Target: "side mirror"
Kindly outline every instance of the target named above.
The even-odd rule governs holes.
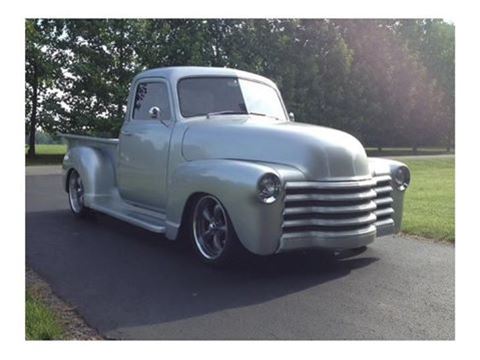
[[[155,119],[159,119],[160,117],[161,111],[159,107],[155,106],[154,106],[150,108],[149,111],[150,118]]]
[[[294,122],[295,120],[295,114],[293,112],[289,112],[289,115],[288,113],[290,121]]]

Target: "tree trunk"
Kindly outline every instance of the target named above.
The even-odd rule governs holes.
[[[32,158],[35,157],[35,141],[37,121],[37,116],[36,118],[37,113],[38,91],[38,83],[37,66],[35,63],[33,66],[33,74],[32,93],[32,97],[31,99],[32,103],[32,107],[30,119],[29,140],[29,147],[27,155],[28,158]]]
[[[124,65],[124,46],[125,48],[124,41],[125,32],[124,25],[124,20],[122,20],[120,30],[120,38],[118,46],[119,48],[119,59],[118,74],[119,82],[122,83],[124,76],[125,72]],[[117,117],[119,122],[122,123],[124,114],[123,113],[123,107],[124,99],[119,99],[117,105]],[[111,136],[118,136],[118,134],[111,134]]]

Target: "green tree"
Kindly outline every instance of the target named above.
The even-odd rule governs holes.
[[[405,41],[410,51],[415,53],[426,69],[426,75],[431,83],[431,92],[429,100],[429,104],[434,105],[435,117],[436,118],[435,125],[438,132],[437,137],[446,144],[447,150],[454,144],[455,128],[455,26],[440,19],[416,19],[414,20],[403,20],[396,22],[396,27],[399,34]]]
[[[27,19],[25,23],[25,34],[26,38],[25,51],[25,76],[26,80],[25,85],[25,113],[26,117],[25,121],[29,147],[27,157],[35,157],[35,138],[37,129],[40,127],[48,129],[50,125],[54,120],[59,109],[58,107],[59,97],[58,88],[63,76],[62,71],[65,59],[62,49],[62,45],[63,21],[57,20]]]
[[[454,27],[440,20],[336,20],[314,19],[203,19],[71,20],[27,20],[26,102],[27,126],[39,127],[52,133],[56,131],[116,136],[125,114],[128,86],[135,74],[148,68],[182,65],[225,66],[258,73],[274,80],[279,86],[288,109],[295,112],[299,121],[335,127],[353,133],[366,144],[379,147],[408,144],[415,149],[421,145],[437,145],[440,141],[452,144],[454,132]],[[38,64],[53,64],[46,69],[39,78]],[[46,89],[38,96],[39,88]],[[40,81],[43,87],[34,84]]]
[[[436,107],[437,101],[432,80],[426,67],[417,53],[411,50],[403,37],[398,35],[398,20],[338,20],[337,22],[348,45],[353,50],[354,56],[347,103],[352,118],[357,118],[360,136],[366,144],[376,146],[380,149],[385,146],[410,145],[415,151],[419,146],[438,139],[438,123]]]
[[[140,68],[134,48],[134,44],[140,41],[141,34],[137,29],[139,24],[137,20],[123,20],[110,19],[106,20],[66,20],[66,41],[68,45],[68,64],[66,68],[67,77],[62,87],[64,105],[61,114],[61,118],[57,125],[57,130],[108,136],[117,136],[125,113],[129,84]]]

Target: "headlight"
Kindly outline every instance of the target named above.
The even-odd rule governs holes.
[[[393,178],[395,183],[400,191],[404,190],[409,186],[410,182],[410,173],[409,169],[405,166],[400,166],[394,171]]]
[[[280,193],[281,187],[281,182],[278,176],[269,172],[268,174],[263,175],[260,179],[258,183],[258,195],[261,201],[265,203],[273,203],[278,197]]]

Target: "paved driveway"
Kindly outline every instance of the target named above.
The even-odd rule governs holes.
[[[27,177],[26,250],[28,264],[49,282],[57,294],[77,308],[86,321],[107,337],[131,339],[454,339],[454,246],[417,240],[402,236],[380,238],[363,253],[346,253],[333,257],[318,252],[300,253],[251,260],[227,270],[215,270],[198,263],[191,252],[180,249],[164,238],[102,215],[91,221],[76,220],[69,212],[66,195],[62,190],[58,173],[45,171],[31,172]]]

